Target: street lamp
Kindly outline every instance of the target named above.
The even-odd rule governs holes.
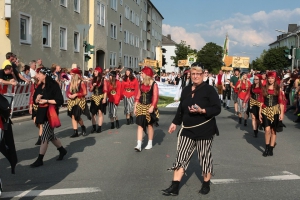
[[[276,29],[275,31],[287,34],[292,35],[298,36],[297,37],[297,41],[298,39],[297,44],[297,49],[299,49],[299,44],[300,46],[299,42],[299,38],[298,31],[296,33],[288,32],[281,30]],[[298,59],[297,61],[297,69],[298,67]],[[294,67],[292,64],[292,73],[293,71],[293,67]],[[292,51],[294,51],[293,49]]]

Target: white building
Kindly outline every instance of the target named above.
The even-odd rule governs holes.
[[[165,59],[166,57],[166,63],[164,67],[163,65],[163,69],[167,72],[178,72],[179,70],[179,69],[172,59],[173,55],[174,57],[176,56],[175,52],[176,46],[175,47],[176,43],[171,39],[171,35],[169,34],[166,36],[162,35],[162,49],[163,47],[166,51],[166,53],[164,53]]]

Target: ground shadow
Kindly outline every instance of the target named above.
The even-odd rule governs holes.
[[[259,130],[258,136],[259,137],[255,138],[253,133],[244,133],[244,134],[243,138],[250,144],[258,150],[258,151],[263,152],[264,152],[264,146],[261,146],[265,144],[264,139],[264,132],[260,131]]]

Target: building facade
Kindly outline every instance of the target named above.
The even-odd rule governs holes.
[[[176,45],[177,43],[172,40],[170,34],[166,35],[168,36],[162,36],[162,48],[163,48],[167,51],[164,54],[166,61],[165,67],[164,65],[163,68],[165,71],[166,72],[178,72],[179,69],[172,58],[176,56],[175,52],[176,48],[175,44]]]

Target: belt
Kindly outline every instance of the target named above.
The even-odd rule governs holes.
[[[241,90],[242,92],[246,92],[248,90]]]
[[[128,92],[134,91],[134,89],[129,88],[125,88],[125,91]]]
[[[48,104],[39,104],[39,107],[44,108],[44,107],[48,107],[50,105]]]

